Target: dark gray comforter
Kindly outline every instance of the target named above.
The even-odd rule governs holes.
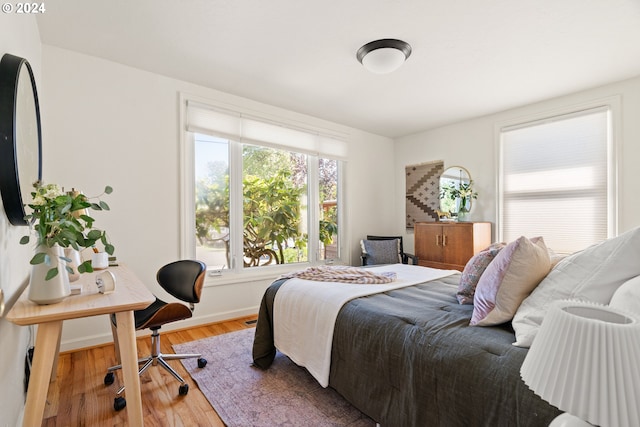
[[[450,277],[349,301],[341,310],[336,321],[332,354],[330,385],[355,406],[385,427],[425,426],[506,426],[546,426],[561,412],[539,398],[520,380],[519,370],[528,350],[512,346],[514,334],[509,324],[493,327],[468,326],[474,306],[458,304],[455,295],[459,278],[457,274]],[[272,332],[272,312],[274,296],[284,280],[271,285],[265,293],[260,309],[253,349],[254,363],[265,370],[275,357]]]

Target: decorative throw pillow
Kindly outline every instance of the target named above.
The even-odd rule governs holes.
[[[474,298],[474,309],[471,320],[470,325],[487,326],[500,324],[511,320],[522,302],[549,272],[550,268],[550,260],[547,248],[542,237],[530,239],[522,236],[500,251],[479,279]]]
[[[640,276],[636,276],[623,284],[616,290],[611,299],[609,306],[626,311],[630,314],[635,315],[640,321]]]
[[[478,281],[485,270],[490,263],[495,257],[506,245],[505,243],[495,243],[472,257],[466,264],[461,276],[456,296],[460,304],[473,304],[475,291]]]
[[[516,336],[515,346],[529,347],[533,341],[550,303],[557,300],[568,299],[586,300],[608,305],[614,293],[623,283],[640,274],[640,226],[618,236],[607,240],[564,258],[556,266],[521,305],[513,319],[513,326]]]
[[[552,269],[561,261],[569,255],[563,254],[559,254],[550,248],[548,248],[550,260],[551,260],[551,269]]]
[[[373,265],[382,264],[394,264],[401,263],[400,252],[399,239],[385,240],[366,240],[361,240],[362,252],[367,255],[367,264]]]

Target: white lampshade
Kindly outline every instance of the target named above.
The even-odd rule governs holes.
[[[398,69],[411,54],[411,49],[410,45],[403,41],[394,39],[381,39],[366,44],[359,49],[356,55],[358,59],[368,71],[378,74],[386,74]]]
[[[521,368],[521,376],[526,385],[542,398],[559,409],[590,423],[604,427],[627,427],[640,426],[640,321],[616,309],[594,303],[575,301],[559,301],[551,306]]]

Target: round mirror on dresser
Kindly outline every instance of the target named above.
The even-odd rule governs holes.
[[[461,188],[468,187],[472,181],[468,170],[460,166],[453,166],[446,168],[440,178],[440,209],[443,214],[449,214],[451,218],[461,220],[466,219],[459,217],[469,213],[471,209],[471,197],[460,197],[460,192]]]
[[[6,53],[0,61],[0,190],[5,211],[9,222],[14,225],[26,225],[24,205],[30,202],[34,182],[41,179],[42,169],[41,146],[41,125],[38,98],[34,76],[30,65],[26,59]]]

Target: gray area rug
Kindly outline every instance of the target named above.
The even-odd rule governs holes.
[[[176,353],[200,353],[209,361],[205,368],[199,369],[195,359],[181,361],[185,367],[218,414],[228,427],[273,427],[277,426],[308,427],[327,426],[372,427],[376,424],[369,418],[351,405],[331,388],[322,388],[306,370],[296,365],[279,352],[272,366],[264,371],[252,366],[252,346],[255,330],[252,328],[173,346]]]

